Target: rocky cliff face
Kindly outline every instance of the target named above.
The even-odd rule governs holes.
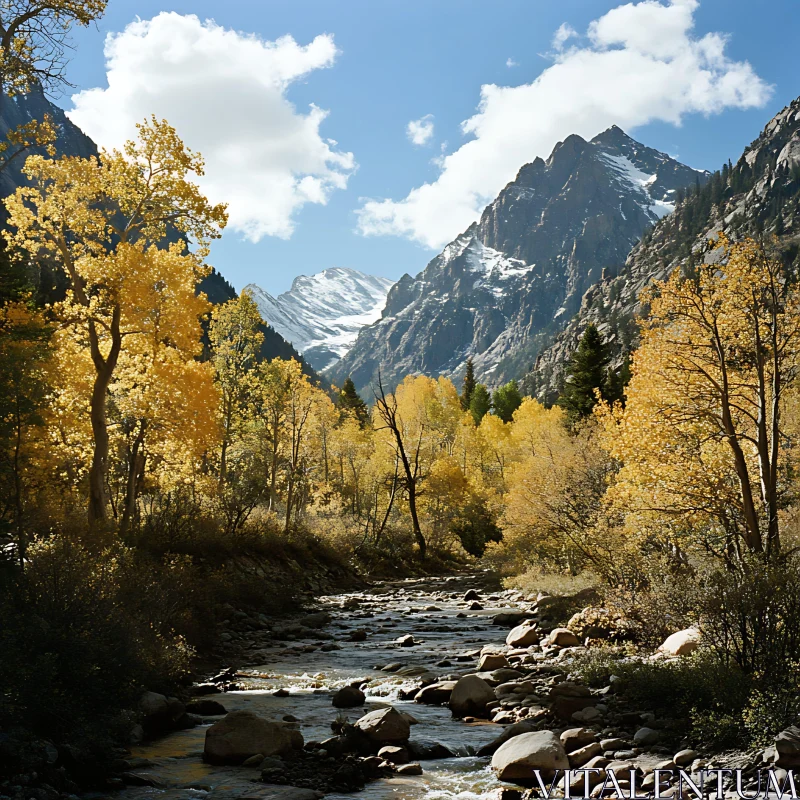
[[[557,393],[566,362],[590,321],[595,324],[610,344],[617,364],[636,343],[638,328],[634,320],[641,310],[638,299],[643,288],[655,280],[663,280],[677,267],[704,258],[708,239],[723,231],[732,238],[763,235],[768,242],[776,238],[784,259],[796,260],[800,249],[800,101],[800,97],[772,119],[761,134],[744,152],[738,162],[715,173],[701,191],[690,191],[673,213],[660,221],[633,249],[619,270],[610,270],[604,279],[589,288],[583,297],[578,313],[539,355],[533,369],[522,381],[526,391],[548,400]]]
[[[330,268],[310,276],[299,276],[293,282],[291,289],[275,298],[253,283],[246,287],[251,293],[264,319],[300,352],[315,369],[321,370],[329,368],[349,350],[361,329],[379,319],[389,290],[394,282],[387,278],[369,275],[349,268]]]
[[[707,176],[631,139],[615,126],[587,142],[575,134],[556,146],[548,160],[537,159],[526,165],[473,225],[443,250],[416,278],[406,275],[391,288],[380,321],[362,330],[352,348],[327,374],[337,382],[350,375],[360,389],[370,384],[379,368],[388,386],[410,373],[441,374],[459,378],[467,358],[472,357],[478,378],[492,386],[529,370],[541,346],[578,311],[583,293],[601,278],[603,270],[619,265],[646,228],[671,211],[679,188],[706,182]]]

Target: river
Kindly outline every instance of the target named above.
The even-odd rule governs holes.
[[[321,740],[331,736],[331,722],[344,713],[351,722],[371,710],[389,704],[412,714],[419,722],[412,727],[412,738],[436,741],[449,747],[459,757],[422,762],[422,776],[400,776],[374,781],[355,796],[368,800],[475,800],[501,785],[490,772],[489,759],[471,755],[478,747],[492,740],[503,728],[488,722],[466,723],[454,720],[446,707],[420,705],[400,699],[400,692],[417,684],[416,679],[375,669],[392,663],[424,668],[442,676],[477,669],[476,651],[486,644],[503,645],[507,629],[492,625],[492,617],[500,611],[527,608],[518,595],[510,591],[492,593],[485,576],[450,576],[379,583],[364,592],[319,598],[319,606],[333,615],[333,620],[325,629],[342,647],[331,651],[296,652],[299,646],[314,647],[314,639],[271,647],[265,663],[243,670],[249,676],[240,682],[247,688],[214,696],[229,710],[248,709],[275,720],[290,714],[299,719],[305,741]],[[201,761],[206,725],[175,733],[135,749],[132,755],[137,774],[158,780],[159,787],[129,787],[114,795],[121,800],[234,800],[259,796],[258,769],[213,767]],[[341,712],[331,706],[333,691],[360,678],[368,680],[366,707]],[[463,593],[471,587],[480,591],[482,610],[470,610]],[[352,630],[368,630],[366,642],[348,642]],[[411,633],[417,643],[411,647],[400,647],[395,640]],[[342,800],[355,795],[327,794],[328,800]],[[290,692],[285,698],[272,696],[278,688]],[[452,660],[452,667],[435,665],[444,659]]]

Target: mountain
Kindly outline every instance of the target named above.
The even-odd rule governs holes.
[[[264,337],[259,355],[262,360],[270,360],[277,358],[288,360],[293,358],[302,364],[303,372],[315,382],[320,380],[319,376],[298,351],[267,323],[260,327]],[[201,280],[197,287],[197,292],[203,292],[211,303],[215,305],[222,304],[238,296],[233,286],[218,272],[213,267],[211,272]],[[204,343],[208,348],[208,339],[204,333]]]
[[[335,382],[350,375],[360,390],[369,384],[380,370],[388,386],[410,373],[441,374],[459,378],[467,358],[472,357],[478,379],[493,385],[528,371],[540,348],[578,311],[583,293],[601,278],[602,270],[622,264],[631,248],[646,229],[671,211],[679,188],[706,182],[708,175],[685,166],[665,154],[639,144],[614,125],[588,142],[576,134],[557,144],[547,161],[539,158],[521,168],[517,176],[484,211],[480,219],[447,246],[414,278],[406,274],[391,288],[380,320],[362,330],[350,351],[327,372]]]
[[[350,349],[361,329],[379,319],[393,281],[387,278],[368,275],[349,268],[331,268],[310,276],[299,276],[293,281],[291,289],[275,298],[253,283],[246,287],[251,293],[264,319],[297,348],[315,369],[323,370],[332,366]]]
[[[619,270],[612,271],[585,293],[578,313],[539,355],[533,368],[523,381],[525,390],[544,399],[551,399],[557,394],[566,362],[590,321],[596,325],[610,345],[616,364],[636,345],[638,329],[634,320],[641,311],[638,297],[642,289],[655,280],[664,280],[677,266],[694,264],[705,258],[708,240],[722,230],[732,239],[762,235],[767,243],[775,243],[782,257],[789,262],[798,262],[800,250],[800,101],[799,97],[774,117],[734,165],[726,164],[701,189],[688,192],[678,203],[675,212],[662,220],[636,244]]]

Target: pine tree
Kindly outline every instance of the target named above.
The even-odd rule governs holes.
[[[470,405],[476,386],[473,363],[471,358],[468,358],[466,365],[466,370],[462,388],[462,392],[460,397],[462,408],[465,412],[470,409]]]
[[[479,425],[484,416],[488,413],[491,407],[491,397],[487,387],[482,384],[477,384],[472,393],[469,408],[476,425]]]
[[[339,408],[345,411],[352,411],[358,420],[363,429],[369,418],[369,412],[366,404],[357,392],[354,383],[349,376],[344,382],[342,388],[339,392],[338,403]]]
[[[586,329],[578,347],[570,359],[565,385],[557,402],[566,412],[570,423],[573,424],[589,415],[597,402],[596,389],[604,396],[609,358],[606,347],[598,330],[593,324],[589,324]]]
[[[503,386],[498,388],[492,395],[492,407],[495,414],[506,423],[511,422],[515,411],[522,404],[522,396],[519,390],[517,381],[513,380]]]

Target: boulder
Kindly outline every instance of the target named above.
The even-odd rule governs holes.
[[[404,764],[409,762],[410,758],[408,750],[404,747],[392,746],[383,746],[378,752],[378,756],[386,761],[395,764]]]
[[[337,708],[352,708],[364,705],[365,701],[365,695],[363,691],[353,686],[344,686],[334,693],[332,700],[332,705]]]
[[[573,728],[563,731],[560,735],[560,740],[565,750],[568,754],[580,749],[596,741],[596,733],[590,729],[582,728]]]
[[[540,636],[537,628],[530,624],[523,623],[512,629],[506,637],[506,644],[513,648],[525,648],[539,643]]]
[[[536,782],[536,769],[546,778],[553,776],[556,770],[564,770],[569,768],[569,760],[557,735],[551,731],[538,731],[518,735],[510,739],[498,748],[492,758],[491,765],[500,780],[532,787]]]
[[[648,727],[642,727],[634,733],[633,741],[635,746],[648,746],[656,744],[659,740],[660,736],[659,731]]]
[[[449,706],[454,716],[461,717],[471,715],[481,717],[486,715],[486,706],[496,700],[494,690],[486,681],[476,675],[467,675],[457,681],[452,691],[449,702]]]
[[[668,656],[683,656],[695,651],[699,647],[700,641],[700,631],[696,628],[690,628],[671,634],[658,649],[658,651]]]
[[[455,755],[450,749],[438,742],[431,740],[410,740],[407,746],[409,751],[413,757],[419,760],[435,760],[454,757]]]
[[[441,681],[422,688],[418,691],[414,697],[414,702],[425,704],[443,704],[449,702],[453,690],[457,681]]]
[[[472,601],[476,601],[480,599],[480,594],[474,589],[470,589],[464,594],[463,600],[467,602]]]
[[[323,627],[329,623],[332,618],[329,612],[321,611],[306,615],[299,620],[300,625],[307,628],[316,629]]]
[[[412,634],[408,634],[403,636],[402,636],[395,640],[398,645],[402,647],[408,647],[415,646],[416,642]]]
[[[291,729],[285,724],[272,721],[246,710],[238,710],[230,713],[222,720],[209,727],[206,732],[204,755],[204,760],[212,764],[240,764],[252,756],[260,753],[263,757],[288,753],[294,748],[298,749],[303,747],[303,738],[299,731]]]
[[[410,724],[407,718],[393,707],[388,707],[370,712],[362,717],[355,723],[355,727],[373,741],[383,743],[406,742],[410,734]]]
[[[512,724],[505,728],[500,735],[490,742],[480,747],[477,751],[476,755],[480,757],[491,755],[503,744],[510,739],[519,735],[537,730],[537,724],[532,720],[524,720]]]
[[[581,645],[580,639],[572,631],[567,628],[556,628],[549,633],[548,640],[552,646],[553,645],[560,647],[569,647]]]
[[[487,653],[482,656],[479,663],[479,671],[493,671],[502,668],[507,668],[510,666],[505,656],[499,653]]]
[[[502,612],[495,615],[492,619],[492,624],[505,627],[515,627],[520,625],[526,620],[534,617],[533,612],[525,611],[513,612]]]
[[[592,742],[570,753],[568,757],[570,765],[573,769],[581,767],[593,758],[601,754],[601,748],[599,742]]]
[[[213,716],[224,715],[228,713],[224,706],[216,700],[206,699],[199,699],[188,702],[186,708],[187,713],[197,714],[201,716]]]
[[[397,767],[395,771],[397,775],[419,776],[423,774],[422,766],[418,763],[408,763]]]

